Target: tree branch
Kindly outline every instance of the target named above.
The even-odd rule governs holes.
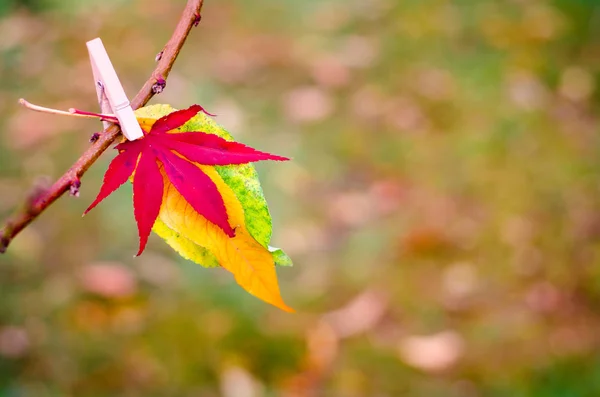
[[[98,140],[89,147],[69,170],[60,177],[50,188],[40,191],[39,187],[33,189],[22,208],[14,213],[5,223],[0,233],[0,253],[4,253],[12,239],[48,207],[66,192],[70,191],[72,195],[78,194],[80,179],[89,168],[110,145],[120,136],[121,132],[118,125],[112,125],[103,132]],[[157,60],[158,60],[155,70],[131,102],[132,109],[136,109],[145,105],[156,93],[160,93],[164,87],[166,79],[191,29],[199,23],[203,0],[189,0],[172,35]]]

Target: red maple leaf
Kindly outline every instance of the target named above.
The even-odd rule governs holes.
[[[290,159],[259,151],[240,143],[228,141],[216,135],[200,132],[167,133],[183,125],[203,109],[198,105],[193,105],[187,109],[173,112],[157,120],[140,140],[120,142],[115,148],[120,151],[110,164],[106,173],[98,196],[84,213],[84,215],[129,179],[135,170],[133,185],[133,195],[134,215],[137,223],[140,241],[138,256],[142,253],[161,207],[164,186],[161,165],[170,182],[192,207],[197,212],[219,227],[231,238],[236,233],[229,223],[228,216],[223,199],[213,181],[198,167],[194,163],[213,166],[220,165],[242,164],[264,160],[273,160],[284,161]]]

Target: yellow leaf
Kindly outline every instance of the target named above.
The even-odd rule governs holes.
[[[231,226],[235,229],[235,237],[230,238],[218,227],[196,212],[165,176],[164,180],[165,186],[162,204],[154,231],[161,235],[168,234],[174,240],[169,244],[180,244],[178,251],[187,253],[186,257],[193,260],[198,260],[203,258],[192,258],[196,254],[203,254],[192,243],[205,248],[213,255],[221,266],[234,274],[236,282],[249,293],[283,310],[290,312],[295,311],[285,304],[281,297],[277,279],[275,264],[271,253],[254,239],[246,229],[243,208],[232,190],[222,179],[213,167],[195,164],[207,174],[216,185],[225,203]]]

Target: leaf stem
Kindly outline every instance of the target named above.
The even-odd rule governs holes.
[[[89,112],[73,108],[70,108],[69,111],[70,114],[77,117],[93,118],[97,118],[103,121],[109,121],[115,123],[119,123],[118,119],[115,115],[111,114],[105,114]]]
[[[71,108],[69,111],[64,111],[45,107],[33,104],[22,98],[19,99],[19,104],[31,110],[44,113],[54,114],[74,117],[87,118],[94,118],[114,122],[118,122],[118,119],[114,115],[110,114],[103,114],[87,112]]]

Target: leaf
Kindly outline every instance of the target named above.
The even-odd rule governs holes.
[[[149,236],[156,219],[158,216],[161,205],[161,198],[164,188],[163,183],[163,179],[157,164],[156,157],[150,152],[143,152],[137,166],[133,181],[133,192],[134,214],[138,227],[140,242],[137,256],[141,255],[146,245]]]
[[[187,133],[178,133],[174,134],[166,134],[161,138],[161,142],[168,148],[177,152],[190,161],[199,162],[206,165],[237,165],[260,160],[273,160],[284,161],[289,159],[283,157],[274,155],[256,150],[240,143],[226,141],[218,136],[209,134]]]
[[[201,111],[202,107],[198,105],[193,105],[186,109],[174,111],[170,113],[166,114],[154,122],[152,126],[152,130],[159,133],[165,133],[178,127],[184,124]]]
[[[192,157],[194,162],[207,165],[222,164],[233,164],[270,159],[285,160],[285,158],[258,151],[241,144],[229,142],[220,137],[197,131],[193,134],[187,133],[182,137],[167,132],[179,127],[203,109],[198,105],[194,105],[187,109],[179,111],[172,111],[158,118],[153,122],[151,117],[140,116],[140,124],[145,134],[139,140],[121,142],[116,148],[121,152],[117,157],[127,158],[142,154],[134,180],[134,208],[140,239],[140,248],[138,255],[142,253],[156,217],[156,213],[159,203],[156,198],[161,196],[162,186],[157,180],[162,178],[158,170],[157,161],[163,165],[169,179],[196,211],[221,228],[231,238],[234,232],[228,221],[227,210],[213,182],[198,168],[192,165],[190,160],[180,157],[186,154]],[[108,170],[103,187],[92,207],[122,184],[124,174],[131,175],[131,166],[118,164]],[[178,151],[183,148],[184,154]],[[157,188],[155,190],[146,187]]]
[[[229,211],[231,224],[235,226],[235,236],[230,238],[219,228],[194,210],[191,206],[169,181],[165,180],[166,187],[164,193],[159,218],[169,229],[178,231],[187,240],[205,248],[213,254],[217,261],[234,275],[237,283],[253,295],[286,311],[293,312],[291,308],[285,304],[281,298],[273,259],[270,252],[253,238],[246,229],[243,209],[233,191],[223,181],[216,171],[209,166],[197,165],[215,183]]]
[[[288,160],[286,158],[259,151],[240,143],[233,142],[227,133],[211,134],[198,130],[191,132],[183,127],[193,128],[192,120],[200,118],[196,114],[204,109],[196,105],[178,112],[171,108],[164,114],[138,112],[137,116],[145,135],[137,141],[125,141],[116,146],[120,153],[107,172],[103,186],[91,208],[117,188],[133,173],[134,213],[140,238],[139,255],[143,252],[152,228],[183,256],[208,266],[220,265],[233,273],[238,284],[252,294],[286,311],[294,311],[282,301],[277,280],[274,257],[268,248],[271,231],[271,221],[255,170],[246,166],[249,162],[265,160]],[[236,168],[245,172],[233,173],[228,180],[230,187],[219,174],[215,167],[221,168],[224,176]],[[281,252],[276,251],[278,261],[286,264],[291,261]],[[255,239],[246,226],[246,219],[254,220],[249,223],[260,240]],[[239,199],[250,198],[245,209]],[[131,166],[139,156],[138,165]],[[261,211],[263,216],[257,217]]]
[[[247,229],[252,237],[264,247],[268,248],[272,231],[271,218],[256,170],[252,164],[244,164],[231,166],[218,166],[214,167],[226,184],[232,189],[242,206]],[[162,238],[176,251],[183,257],[207,267],[216,267],[218,263],[212,254],[202,247],[198,246],[186,239],[178,233],[170,229],[158,219],[153,230]],[[180,132],[201,131],[219,136],[227,141],[233,140],[229,133],[210,118],[203,113],[199,113],[185,124],[176,129]],[[169,105],[159,104],[149,106],[136,110],[136,115],[142,126],[149,130],[154,121],[176,110]],[[291,261],[287,255],[273,255],[276,265],[291,266]]]
[[[190,260],[208,268],[215,267],[220,267],[219,262],[213,254],[205,248],[197,244],[179,233],[169,228],[166,224],[162,222],[160,218],[157,219],[152,230],[159,236],[181,256],[185,259]]]
[[[159,155],[169,180],[192,207],[197,212],[204,215],[208,220],[217,225],[230,237],[234,237],[235,233],[229,223],[226,208],[222,198],[214,183],[208,176],[192,163],[181,158],[172,153],[164,152]]]
[[[99,193],[91,205],[85,210],[84,215],[86,214],[105,198],[126,182],[133,172],[140,152],[130,151],[120,153],[112,160],[106,173]]]

